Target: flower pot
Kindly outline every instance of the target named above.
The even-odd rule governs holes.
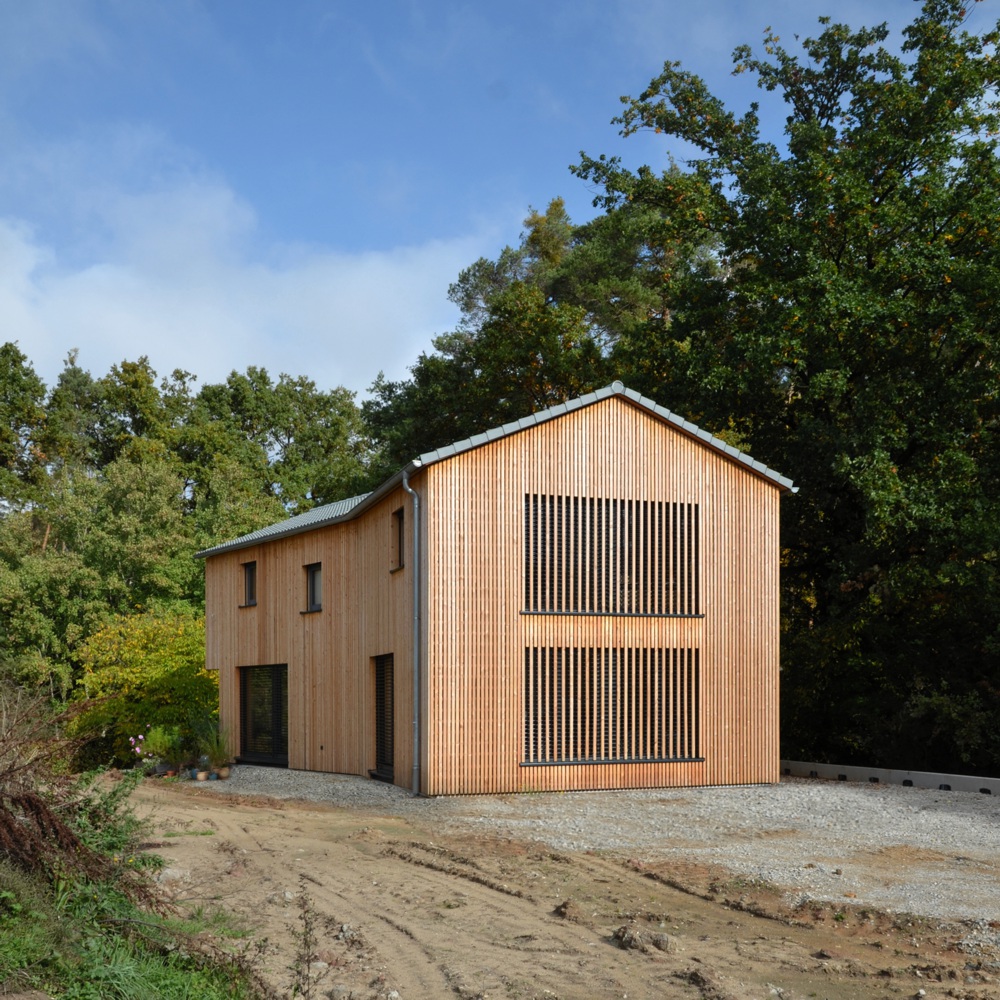
[[[220,780],[225,780],[229,779],[230,775],[230,766],[223,766],[218,768],[217,775]]]
[[[196,772],[196,780],[200,781],[204,781],[208,780],[209,776],[209,772],[200,770]]]

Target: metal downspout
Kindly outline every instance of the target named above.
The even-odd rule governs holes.
[[[421,584],[422,578],[420,558],[420,497],[409,485],[408,472],[404,469],[402,477],[402,487],[412,497],[413,505],[413,587],[413,651],[412,656],[413,672],[413,742],[412,793],[416,796],[420,795],[420,762],[421,742],[420,719],[421,659],[421,630],[420,626],[421,604]],[[419,462],[414,462],[414,466],[419,468]]]

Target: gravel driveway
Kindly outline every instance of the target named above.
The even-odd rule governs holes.
[[[229,780],[200,783],[202,794],[241,794],[310,800],[344,808],[360,808],[403,817],[426,827],[543,842],[559,850],[611,850],[641,857],[721,865],[735,873],[772,882],[786,889],[794,899],[842,901],[940,918],[974,920],[985,930],[989,921],[1000,921],[1000,797],[895,786],[785,778],[778,785],[618,791],[417,798],[397,787],[357,777],[239,765]]]

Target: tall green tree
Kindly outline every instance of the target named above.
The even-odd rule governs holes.
[[[47,467],[51,473],[64,468],[96,469],[100,466],[98,434],[100,387],[89,373],[78,365],[79,351],[73,350],[68,354],[61,371],[45,402],[45,420],[42,449]]]
[[[275,382],[264,368],[250,366],[245,373],[232,372],[224,383],[205,386],[198,395],[195,413],[200,422],[192,422],[190,429],[211,434],[206,440],[195,441],[189,432],[188,440],[197,449],[223,448],[226,454],[263,473],[264,488],[283,503],[290,514],[358,492],[365,483],[369,446],[359,407],[354,403],[354,394],[342,387],[321,391],[311,379],[281,374]],[[224,444],[218,433],[222,433],[229,444]]]
[[[408,378],[394,383],[379,375],[363,408],[364,419],[381,451],[373,467],[374,481],[394,471],[420,453],[463,438],[594,389],[608,381],[608,370],[600,336],[585,307],[571,298],[561,299],[554,294],[554,281],[572,249],[574,230],[561,199],[554,199],[544,212],[530,211],[519,247],[505,247],[494,262],[483,258],[464,269],[449,290],[449,297],[463,313],[457,329],[434,338],[433,351],[421,353]]]
[[[7,504],[18,504],[30,499],[44,478],[44,457],[39,445],[44,431],[45,410],[43,406],[45,387],[26,357],[14,343],[8,342],[0,345],[0,500]]]
[[[697,230],[713,240],[716,274],[704,281],[692,270],[663,270],[665,326],[620,338],[613,350],[618,371],[644,373],[647,393],[716,427],[734,426],[755,455],[797,480],[802,492],[784,503],[784,735],[787,754],[981,771],[1000,765],[1000,582],[996,573],[1000,539],[1000,380],[1000,316],[993,307],[1000,285],[1000,136],[998,29],[969,33],[966,5],[958,0],[927,0],[894,52],[886,25],[856,31],[823,17],[819,34],[794,55],[769,30],[760,55],[743,45],[734,52],[734,69],[784,101],[786,120],[781,144],[763,135],[758,104],[737,116],[678,63],[671,63],[617,119],[625,136],[646,129],[690,144],[699,154],[682,170],[626,169],[618,159],[584,158],[576,172],[603,187],[602,203],[612,217],[639,209],[660,215],[662,238],[679,247]]]

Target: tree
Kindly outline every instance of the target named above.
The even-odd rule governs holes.
[[[30,498],[44,477],[43,457],[39,447],[44,421],[43,403],[45,388],[26,357],[13,342],[0,345],[0,498],[6,503],[20,503]]]
[[[543,214],[533,210],[525,220],[526,231],[518,248],[504,247],[496,261],[480,259],[463,271],[449,290],[449,297],[463,312],[457,329],[433,339],[434,352],[420,354],[408,380],[389,382],[380,374],[371,388],[372,398],[363,405],[364,420],[382,451],[372,479],[386,476],[425,451],[453,442],[597,388],[609,379],[602,346],[585,307],[554,297],[552,283],[571,250],[573,229],[561,199],[556,198]]]
[[[112,462],[100,477],[67,476],[44,513],[54,523],[50,545],[65,546],[66,550],[78,554],[100,577],[102,599],[113,614],[148,607],[154,600],[183,598],[189,563],[194,549],[193,535],[184,515],[183,482],[174,462],[149,458],[134,461],[124,458]]]
[[[114,733],[113,750],[119,761],[135,760],[128,741],[154,726],[180,727],[190,745],[202,720],[218,713],[218,686],[216,674],[205,669],[204,618],[183,607],[158,608],[139,615],[121,616],[91,636],[81,650],[83,671],[78,694],[92,703],[76,722],[80,732],[105,730]]]
[[[769,30],[761,57],[744,45],[734,52],[734,68],[784,100],[787,112],[782,148],[762,135],[758,104],[737,117],[678,63],[670,63],[637,99],[624,99],[623,135],[646,129],[689,142],[700,154],[682,171],[627,170],[618,159],[584,158],[576,172],[604,188],[600,201],[611,217],[643,210],[660,215],[663,241],[681,247],[698,230],[714,241],[715,276],[664,269],[666,325],[646,340],[640,329],[617,339],[612,352],[619,371],[647,371],[646,392],[712,427],[734,427],[757,457],[796,479],[802,490],[783,509],[785,635],[783,661],[785,752],[819,758],[983,771],[1000,769],[1000,746],[988,735],[1000,726],[1000,590],[996,554],[1000,550],[998,324],[994,303],[1000,281],[1000,187],[997,28],[971,35],[960,0],[926,0],[897,54],[887,49],[887,26],[854,30],[823,17],[819,37],[803,41],[803,56],[790,54]]]
[[[244,373],[232,372],[223,384],[205,386],[197,398],[195,416],[188,430],[186,444],[194,444],[191,432],[222,428],[227,443],[223,446],[216,433],[213,444],[200,441],[194,447],[202,449],[202,469],[210,466],[212,458],[223,450],[250,469],[266,470],[263,484],[268,493],[279,498],[291,514],[358,492],[365,482],[369,446],[353,393],[341,387],[321,392],[312,380],[281,374],[275,383],[265,369],[252,366]]]
[[[52,472],[62,468],[94,469],[98,467],[98,411],[99,387],[91,375],[77,364],[78,351],[74,350],[68,354],[61,372],[45,403],[45,420],[42,448],[48,468]]]

